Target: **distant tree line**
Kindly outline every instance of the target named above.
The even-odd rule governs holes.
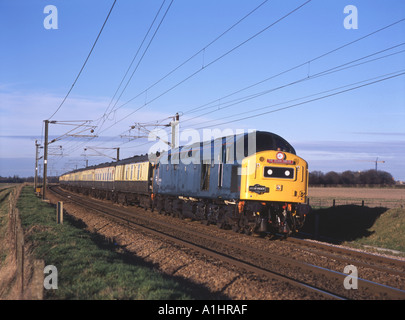
[[[13,175],[15,176],[4,177],[0,176],[0,183],[17,183],[30,182],[34,182],[34,177],[26,177],[22,178],[17,175]],[[60,180],[59,179],[58,177],[52,177],[52,176],[47,178],[48,183],[56,183]],[[42,183],[42,178],[39,177],[38,180],[39,183]]]
[[[309,172],[309,184],[312,185],[394,185],[395,181],[391,174],[384,171],[369,170],[361,172],[347,171],[340,173],[332,171],[325,173],[318,171]],[[34,177],[30,177],[22,178],[17,175],[7,177],[0,177],[0,183],[13,183],[34,182]],[[58,177],[52,177],[48,177],[48,183],[58,183]],[[38,177],[38,183],[42,184],[42,178]]]
[[[339,173],[332,171],[324,174],[323,172],[319,171],[314,171],[309,173],[309,184],[312,185],[394,185],[395,181],[391,174],[387,172],[378,170],[367,170],[369,171],[358,172],[350,171],[346,171]]]
[[[21,183],[26,182],[28,178],[21,178],[17,175],[13,175],[15,176],[5,177],[1,177],[0,175],[0,183]]]

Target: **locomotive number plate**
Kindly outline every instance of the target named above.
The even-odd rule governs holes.
[[[249,186],[249,190],[250,192],[254,192],[260,194],[267,193],[269,192],[269,188],[258,184],[257,184],[253,186]]]

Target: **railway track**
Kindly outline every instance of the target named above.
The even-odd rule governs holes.
[[[405,262],[402,260],[366,252],[336,245],[294,237],[290,237],[285,240],[303,248],[308,252],[312,252],[314,255],[320,253],[326,257],[344,262],[360,267],[369,268],[375,271],[381,272],[385,272],[392,275],[397,275],[401,277],[405,277]]]
[[[372,273],[379,273],[384,278],[394,277],[404,279],[404,262],[389,264],[385,261],[369,260],[355,256],[348,256],[348,252],[331,251],[328,247],[328,252],[320,246],[306,246],[302,240],[293,239],[286,241],[269,241],[265,239],[259,239],[212,228],[207,228],[198,223],[165,217],[136,207],[122,207],[100,200],[95,201],[85,197],[63,191],[58,188],[52,188],[53,192],[66,201],[70,201],[104,216],[108,215],[114,222],[135,230],[145,232],[161,239],[192,250],[201,255],[224,262],[232,266],[260,276],[264,279],[274,280],[292,290],[304,291],[303,296],[309,296],[313,299],[405,299],[405,291],[394,287],[395,280],[382,283],[360,278],[356,279],[357,289],[348,290],[343,285],[349,275],[335,270],[315,261],[309,261],[308,257],[318,256],[322,259],[328,259],[340,265],[355,262],[357,267],[370,269]],[[291,253],[285,255],[286,250]]]

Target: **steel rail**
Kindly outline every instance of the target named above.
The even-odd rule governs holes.
[[[308,240],[295,237],[289,237],[285,241],[304,247],[306,251],[316,254],[320,252],[317,250],[323,250],[322,255],[345,262],[350,263],[354,265],[373,269],[378,271],[400,276],[405,278],[405,262],[398,259],[377,255],[372,253],[357,251],[349,248],[345,248],[331,244],[326,243],[314,242]],[[346,258],[336,255],[338,254],[348,256],[348,258]],[[370,262],[360,261],[364,259]],[[378,263],[382,265],[377,265]]]

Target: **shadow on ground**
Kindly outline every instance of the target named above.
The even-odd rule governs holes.
[[[345,241],[352,241],[364,237],[370,236],[373,232],[369,230],[380,215],[381,215],[389,209],[380,207],[373,208],[351,205],[345,205],[322,209],[313,210],[307,215],[305,224],[301,231],[304,233],[309,234],[316,238],[325,238],[335,243],[341,243]]]
[[[102,249],[114,251],[126,263],[148,268],[152,270],[159,270],[159,265],[151,262],[148,262],[130,252],[124,247],[117,244],[114,239],[107,238],[99,234],[86,231],[97,246]],[[176,281],[180,286],[182,290],[194,300],[229,300],[229,297],[221,292],[213,292],[203,285],[198,284],[179,276],[169,275],[163,273],[159,274],[164,278]],[[78,228],[85,230],[87,226],[83,221],[75,217],[65,213],[65,220],[69,221],[69,223]]]

